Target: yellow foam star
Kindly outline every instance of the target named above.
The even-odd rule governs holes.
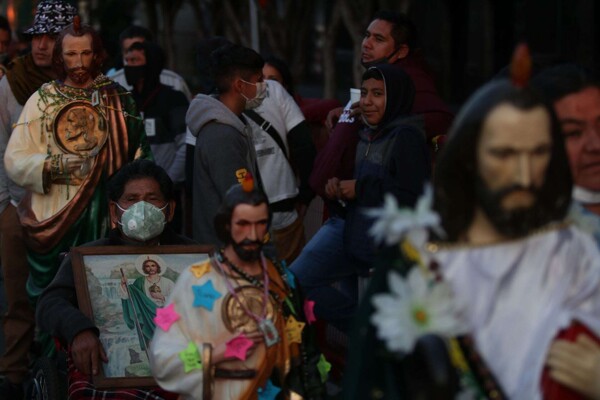
[[[200,278],[204,275],[210,271],[210,264],[208,263],[204,263],[200,264],[195,264],[190,267],[191,272],[193,273],[195,277],[199,279]]]
[[[285,330],[288,337],[289,343],[302,343],[302,333],[305,323],[297,321],[293,316],[289,316],[286,322]]]

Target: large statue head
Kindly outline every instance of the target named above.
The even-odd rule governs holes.
[[[74,22],[62,31],[57,37],[53,52],[52,63],[54,69],[59,79],[64,80],[69,80],[71,85],[84,87],[88,84],[101,73],[101,67],[107,56],[100,37],[98,33],[89,25],[81,25],[77,16]]]
[[[240,259],[247,261],[253,261],[258,260],[265,240],[267,236],[271,218],[271,214],[268,207],[268,199],[262,191],[255,189],[245,191],[243,185],[237,184],[228,190],[214,220],[214,225],[218,238],[227,246],[231,246]]]
[[[469,240],[468,232],[474,223],[489,223],[502,237],[517,237],[522,236],[550,222],[563,219],[569,204],[572,184],[560,131],[555,115],[539,94],[529,87],[517,88],[505,79],[486,84],[469,99],[457,117],[450,132],[448,140],[436,166],[435,183],[435,206],[442,218],[442,223],[450,241]]]

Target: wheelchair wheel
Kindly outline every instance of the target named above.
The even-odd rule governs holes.
[[[61,375],[55,362],[47,357],[42,357],[36,361],[33,370],[33,375],[28,398],[32,400],[61,400],[66,398],[66,389],[64,379]]]

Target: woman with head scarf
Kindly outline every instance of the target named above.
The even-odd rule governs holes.
[[[385,194],[391,194],[401,206],[412,208],[430,176],[430,162],[424,132],[410,113],[414,99],[415,89],[410,77],[398,67],[382,65],[367,69],[362,79],[360,104],[363,126],[359,133],[359,141],[356,152],[354,178],[349,180],[330,178],[325,189],[327,195],[340,210],[334,210],[335,215],[345,214],[347,218],[332,217],[323,225],[291,267],[307,294],[308,299],[314,301],[317,317],[327,320],[343,330],[347,330],[357,305],[357,275],[366,275],[371,268],[375,257],[376,246],[368,232],[374,220],[365,213],[365,209],[383,206]],[[332,282],[340,282],[342,286],[332,287]]]

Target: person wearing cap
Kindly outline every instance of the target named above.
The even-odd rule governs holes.
[[[22,391],[20,385],[27,374],[28,354],[33,340],[34,326],[34,316],[25,289],[29,271],[21,226],[18,220],[16,206],[23,196],[24,190],[7,177],[3,161],[0,164],[0,252],[7,304],[7,309],[4,319],[5,352],[0,359],[0,374],[4,375],[5,380],[0,389],[0,398],[18,398]],[[51,66],[52,54],[56,35],[70,23],[77,10],[70,5],[61,1],[41,1],[38,6],[32,26],[22,33],[31,37],[31,52],[12,61],[8,66],[5,77],[0,81],[0,161],[3,159],[13,124],[17,122],[26,101],[42,84],[57,77]]]
[[[123,88],[106,77],[99,71],[106,56],[98,34],[89,26],[80,24],[77,15],[72,23],[57,36],[52,56],[52,64],[59,79],[45,84],[29,98],[10,138],[4,158],[7,175],[28,191],[18,206],[19,220],[23,226],[30,271],[27,287],[28,294],[34,301],[54,277],[59,265],[59,254],[73,246],[103,237],[107,234],[109,226],[107,201],[104,195],[106,182],[118,169],[134,159],[152,157],[142,121],[136,110],[134,100]]]

